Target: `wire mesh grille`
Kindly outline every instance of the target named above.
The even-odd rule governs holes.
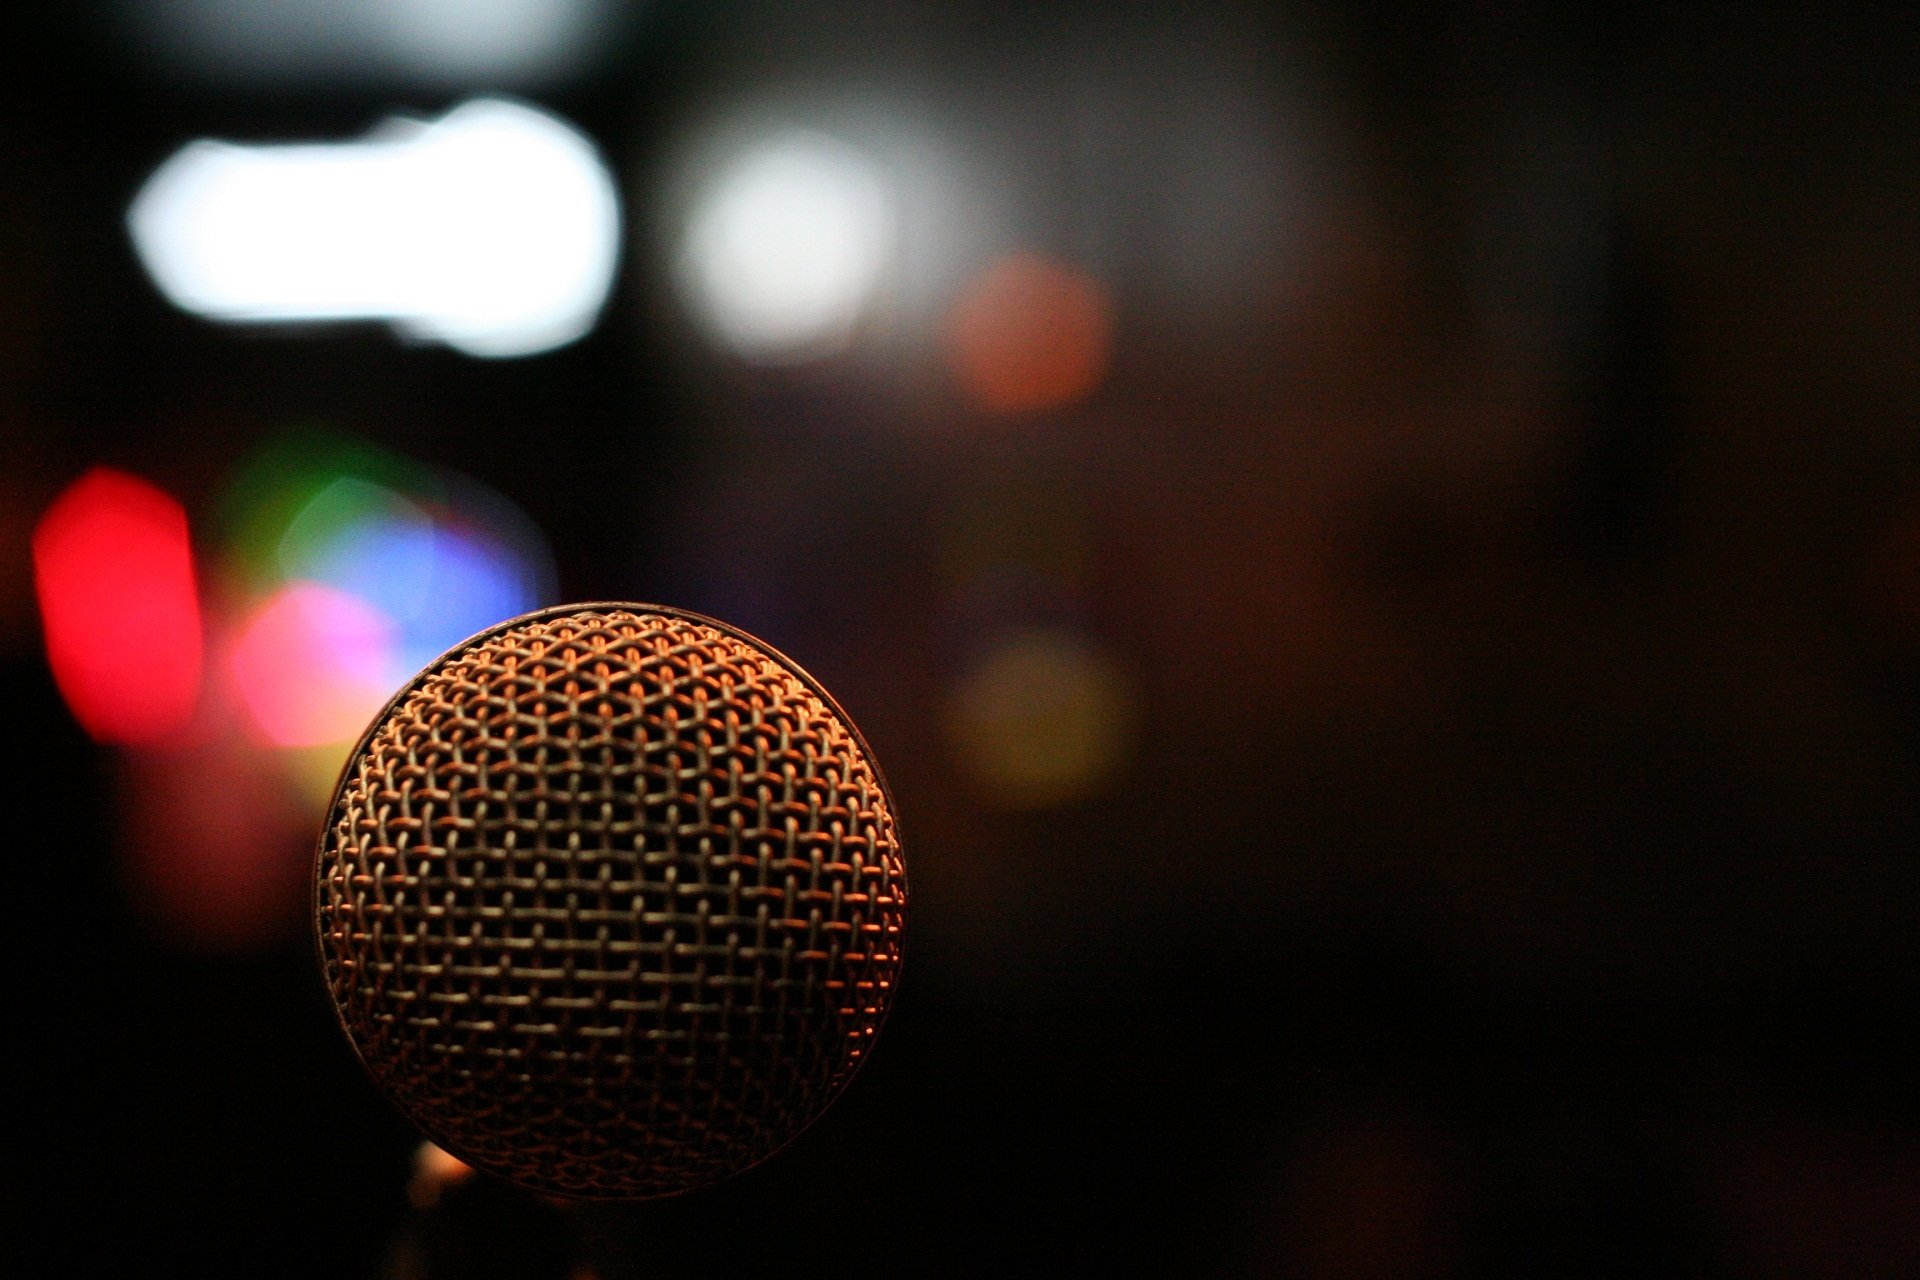
[[[322,968],[345,1029],[374,1080],[434,1140],[470,1163],[544,1192],[593,1197],[646,1197],[691,1189],[748,1167],[793,1137],[825,1108],[869,1050],[891,1000],[901,962],[905,877],[889,797],[862,741],[835,705],[784,659],[718,624],[647,607],[590,606],[528,617],[472,641],[427,670],[379,719],[346,770],[319,847],[316,905]]]

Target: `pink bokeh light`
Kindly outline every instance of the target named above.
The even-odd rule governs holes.
[[[268,744],[283,747],[312,746],[356,738],[407,674],[399,670],[399,629],[392,619],[359,597],[311,582],[294,581],[273,594],[244,624],[230,664],[235,684],[254,726]]]

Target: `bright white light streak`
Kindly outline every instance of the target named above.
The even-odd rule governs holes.
[[[219,321],[262,322],[383,319],[407,336],[441,342],[483,358],[529,355],[572,342],[592,328],[610,289],[617,258],[619,211],[613,180],[591,143],[555,117],[508,101],[481,98],[458,107],[436,122],[390,119],[361,140],[339,144],[249,146],[203,140],[189,144],[156,170],[130,207],[129,225],[138,254],[156,284],[176,306]]]
[[[891,262],[897,234],[895,199],[876,164],[851,146],[822,134],[796,130],[776,135],[735,156],[695,198],[680,250],[679,281],[689,303],[715,338],[749,360],[793,364],[844,348]]]

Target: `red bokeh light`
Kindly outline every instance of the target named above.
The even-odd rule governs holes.
[[[180,729],[191,719],[201,684],[202,630],[187,518],[179,502],[143,479],[107,468],[95,468],[69,487],[43,514],[32,536],[36,584],[49,662],[57,684],[78,722],[98,742],[150,743]]]

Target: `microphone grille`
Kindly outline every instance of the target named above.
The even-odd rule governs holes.
[[[435,1141],[465,1161],[543,1192],[608,1199],[672,1194],[732,1175],[786,1143],[822,1112],[868,1053],[893,997],[902,958],[906,882],[890,797],[864,742],[839,707],[790,660],[724,623],[654,606],[582,605],[528,615],[472,639],[424,670],[378,717],[347,764],[320,841],[316,879],[317,932],[323,975],[346,1033],[375,1083]]]

